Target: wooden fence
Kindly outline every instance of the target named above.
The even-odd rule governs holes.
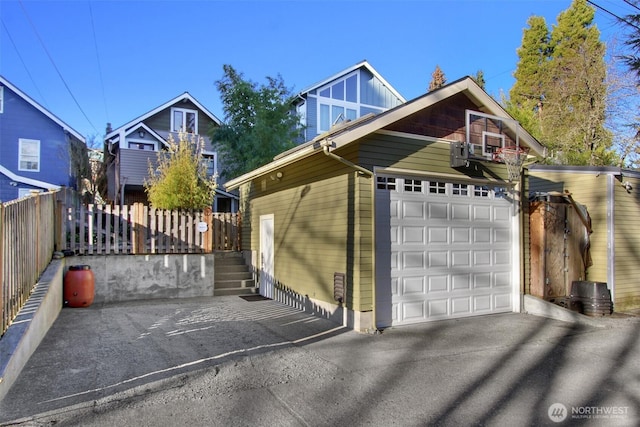
[[[120,207],[107,205],[82,205],[74,192],[64,189],[56,192],[40,193],[0,205],[0,277],[2,281],[0,292],[0,335],[1,337],[27,300],[39,278],[51,261],[54,251],[68,250],[78,254],[89,255],[167,253],[208,253],[221,250],[240,250],[240,214],[214,213],[209,209],[202,211],[169,211],[150,208],[141,204]]]
[[[56,203],[56,193],[43,193],[5,203],[0,204],[0,277],[2,281],[2,287],[0,291],[0,336],[5,332],[11,322],[28,299],[38,279],[51,261],[55,245],[54,238],[54,215]]]
[[[58,241],[63,242],[62,249],[70,250],[82,255],[105,254],[189,253],[208,253],[218,250],[240,250],[240,216],[236,213],[214,213],[209,209],[202,211],[171,211],[152,208],[142,204],[136,204],[128,206],[90,205],[75,207],[66,207],[59,205],[61,222],[57,227],[59,235]]]

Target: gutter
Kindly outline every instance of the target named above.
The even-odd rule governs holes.
[[[356,170],[362,174],[370,177],[374,176],[373,172],[367,169],[353,163],[331,152],[329,149],[333,147],[333,143],[329,140],[325,139],[321,144],[323,151],[325,155],[338,161]]]
[[[369,333],[379,333],[377,328],[376,309],[376,285],[375,270],[376,272],[375,260],[376,256],[375,251],[376,244],[375,243],[375,187],[372,183],[371,187],[373,204],[372,207],[372,227],[373,225],[372,242],[374,250],[372,257],[372,268],[374,273],[372,283],[372,297],[373,301],[372,308],[372,329],[368,330]],[[373,172],[367,169],[353,163],[331,152],[330,149],[335,145],[328,139],[324,139],[321,143],[322,148],[325,155],[342,163],[356,170],[360,174],[373,178],[374,174]]]

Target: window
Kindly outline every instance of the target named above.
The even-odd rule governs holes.
[[[453,183],[452,186],[452,194],[456,196],[468,196],[469,192],[469,189],[467,184],[459,184]]]
[[[489,197],[489,193],[490,191],[488,187],[486,186],[474,186],[474,196],[477,197]]]
[[[19,171],[25,171],[40,172],[40,140],[23,139],[19,139]]]
[[[387,177],[379,177],[381,176],[377,177],[377,189],[395,190],[396,188],[396,180],[395,178]]]
[[[404,191],[409,192],[421,192],[422,190],[422,181],[420,180],[406,179],[404,181]]]
[[[193,110],[178,108],[171,108],[171,130],[174,132],[179,132],[181,131],[194,134],[198,134],[197,111]]]
[[[217,177],[218,173],[217,168],[217,155],[214,151],[213,153],[207,152],[209,153],[203,153],[202,162],[206,165],[207,175],[209,177]]]
[[[429,182],[429,193],[432,194],[446,194],[446,183],[442,182]]]
[[[151,151],[155,151],[155,144],[151,143],[137,142],[131,141],[127,144],[129,149],[134,149]]]
[[[358,94],[358,73],[353,73],[345,78],[334,82],[318,90],[318,101],[319,105],[318,112],[318,116],[319,132],[329,131],[332,126],[343,121],[355,120],[358,116],[359,105],[357,104]]]

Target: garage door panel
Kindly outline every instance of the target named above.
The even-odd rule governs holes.
[[[502,294],[494,294],[494,309],[497,310],[510,310],[511,308],[512,298],[510,293],[506,293]]]
[[[474,221],[490,221],[491,219],[491,208],[490,206],[480,205],[474,205],[476,206],[472,206],[472,210],[473,214],[472,219]]]
[[[389,211],[391,267],[391,300],[386,307],[391,306],[392,324],[399,325],[433,320],[511,311],[513,286],[512,264],[512,203],[505,198],[495,196],[494,191],[488,187],[478,187],[474,191],[473,186],[440,182],[410,180],[410,186],[402,185],[402,179],[397,178],[397,189],[387,190],[379,199],[390,205]]]
[[[418,201],[404,201],[402,204],[402,209],[400,218],[405,219],[425,219],[425,206],[424,202]]]
[[[469,221],[471,217],[470,210],[470,206],[467,204],[451,204],[451,220],[456,221]]]
[[[442,275],[436,276],[432,275],[428,277],[428,282],[427,293],[444,292],[449,292],[449,276],[445,274]]]
[[[415,277],[402,277],[402,295],[407,295],[414,294],[423,295],[425,292],[425,276],[419,276]]]
[[[437,203],[428,203],[428,215],[429,219],[449,219],[448,211],[449,213],[449,204],[447,203],[435,202]]]
[[[425,231],[423,226],[419,226],[405,226],[401,227],[402,243],[405,244],[425,244],[425,236],[424,238]],[[446,240],[446,234],[445,237]]]
[[[479,295],[473,297],[473,301],[474,313],[487,313],[491,312],[492,308],[491,302],[492,302],[492,295]]]
[[[448,267],[449,252],[445,251],[431,251],[427,253],[427,265],[429,269],[441,267]]]
[[[471,307],[471,297],[467,296],[468,297],[451,298],[451,314],[454,315],[470,314],[472,312]]]

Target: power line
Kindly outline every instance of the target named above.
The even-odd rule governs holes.
[[[97,132],[98,132],[97,128],[93,124],[80,105],[61,73],[54,61],[51,55],[47,49],[43,41],[30,17],[27,12],[22,1],[20,0],[19,2],[24,13],[31,26],[39,41],[41,45],[48,57],[53,66],[63,83],[76,105],[83,115],[87,121],[93,128]]]
[[[624,18],[621,17],[607,9],[601,6],[590,0],[586,0],[586,2],[617,19],[617,20],[626,24],[634,28],[639,31],[640,31],[640,27]]]
[[[635,4],[632,2],[628,0],[623,0],[624,2],[638,10],[640,10],[640,7],[639,7]]]
[[[100,57],[98,49],[96,33],[95,28],[94,18],[91,3],[91,1],[89,0],[89,7],[94,44],[96,55],[98,67],[100,83],[102,91],[102,97],[104,105],[105,111],[105,115],[109,121],[109,113],[107,107],[106,97],[103,77],[101,64]]]
[[[38,86],[30,72],[28,67],[27,67],[25,62],[21,55],[19,50],[12,37],[4,21],[5,20],[0,19],[2,23],[3,28],[4,28],[11,43],[26,72],[34,86],[40,97],[47,108],[49,108],[47,102],[45,98],[42,94]]]

